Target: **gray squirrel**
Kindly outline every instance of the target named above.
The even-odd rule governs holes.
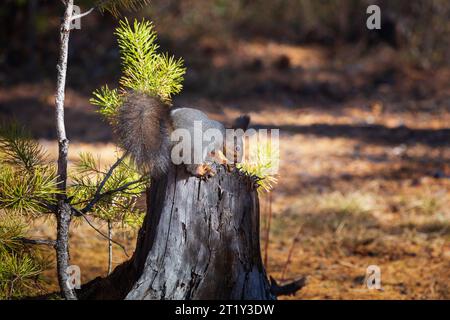
[[[193,175],[201,177],[208,177],[215,174],[210,164],[214,161],[221,163],[237,163],[242,156],[243,148],[243,136],[228,135],[225,127],[222,123],[208,118],[206,114],[199,110],[193,108],[179,107],[172,107],[155,96],[130,90],[125,96],[123,103],[118,112],[114,130],[118,137],[118,143],[130,156],[139,169],[147,173],[155,179],[166,173],[172,161],[171,152],[177,141],[172,141],[171,136],[176,129],[183,129],[193,137],[195,122],[200,120],[202,133],[206,133],[208,129],[218,129],[224,138],[222,142],[213,140],[207,148],[203,148],[200,163],[185,163],[186,170]],[[231,129],[241,129],[245,131],[248,127],[250,120],[249,116],[245,115],[235,119]],[[226,146],[233,146],[233,150],[226,150]]]

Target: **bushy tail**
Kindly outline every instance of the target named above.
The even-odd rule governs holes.
[[[142,93],[134,92],[128,92],[124,102],[119,110],[115,130],[119,140],[119,144],[131,157],[135,162],[139,169],[150,174],[151,177],[157,177],[167,172],[168,166],[170,162],[170,136],[171,128],[170,107],[157,98]]]

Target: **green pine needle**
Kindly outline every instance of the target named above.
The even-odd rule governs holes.
[[[103,197],[93,208],[90,214],[94,217],[104,221],[109,221],[120,224],[124,226],[139,227],[144,215],[142,211],[135,207],[138,198],[145,190],[147,181],[138,172],[136,168],[129,159],[124,159],[114,170],[102,189],[101,193],[112,193]],[[69,187],[69,193],[72,200],[72,204],[80,210],[94,197],[99,185],[103,180],[110,168],[101,169],[100,160],[89,153],[82,153],[73,170],[72,183]],[[127,185],[125,189],[115,192],[111,192]],[[127,184],[138,181],[130,185]]]

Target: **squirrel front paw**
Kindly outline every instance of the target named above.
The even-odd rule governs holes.
[[[219,151],[214,151],[210,153],[210,156],[212,160],[219,164],[228,164],[229,161],[223,153],[222,151],[218,150]]]
[[[204,180],[206,180],[216,174],[215,170],[208,164],[202,164],[198,165],[187,165],[186,168],[188,172],[195,176]]]

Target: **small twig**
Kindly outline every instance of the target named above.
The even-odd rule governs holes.
[[[79,210],[72,208],[75,211],[81,216],[85,219],[89,226],[93,228],[95,231],[108,240],[117,245],[122,249],[127,257],[129,257],[129,256],[126,250],[125,246],[109,237],[102,232],[102,231],[97,228],[92,224],[84,213]]]
[[[86,207],[80,210],[73,210],[73,215],[78,217],[82,215],[83,214],[87,213],[92,210],[93,206],[99,201],[106,196],[125,190],[131,186],[142,182],[146,179],[143,177],[139,179],[125,184],[115,189],[109,190],[94,197],[89,203]]]
[[[122,192],[123,194],[132,195],[136,195],[141,194],[136,192],[131,192],[125,191],[127,188],[135,184],[142,183],[145,179],[145,177],[141,177],[143,178],[138,179],[123,185],[117,188],[112,190],[108,190],[108,191],[101,194],[100,195],[99,200],[100,200],[105,196],[107,196],[117,192]],[[92,200],[87,199],[85,200],[80,201],[73,203],[70,204],[74,206],[88,202]],[[75,217],[80,215],[75,212],[74,213]],[[87,210],[86,212],[83,213],[87,213]]]
[[[73,206],[76,206],[81,204],[90,202],[91,200],[92,199],[87,199],[85,200],[81,200],[77,202],[71,202],[72,207]]]
[[[20,237],[22,238],[18,238],[18,240],[26,244],[41,245],[45,245],[53,247],[56,245],[56,241],[55,240],[45,239],[34,239],[24,238]]]
[[[293,239],[291,246],[289,250],[288,256],[282,272],[281,279],[283,281],[284,281],[286,272],[289,264],[290,264],[292,255],[294,250],[295,245],[298,241],[303,225],[300,225],[298,230],[294,238]]]
[[[69,21],[73,21],[77,19],[81,19],[82,17],[86,16],[95,10],[96,7],[93,7],[87,11],[83,13],[77,14],[79,15],[72,16],[71,20]]]
[[[141,177],[140,179],[129,182],[115,189],[109,190],[99,195],[99,199],[104,198],[102,197],[107,196],[113,194],[117,192],[121,192],[125,190],[133,185],[138,184],[144,181],[145,179],[145,177]]]
[[[7,298],[8,300],[11,299],[13,293],[14,287],[14,283],[19,277],[17,276],[12,280],[9,282],[11,283],[9,293]]]
[[[89,212],[93,207],[101,198],[101,192],[108,179],[110,178],[113,172],[126,156],[125,152],[110,168],[101,182],[97,189],[93,199],[89,202],[87,206],[81,210],[84,213]]]

